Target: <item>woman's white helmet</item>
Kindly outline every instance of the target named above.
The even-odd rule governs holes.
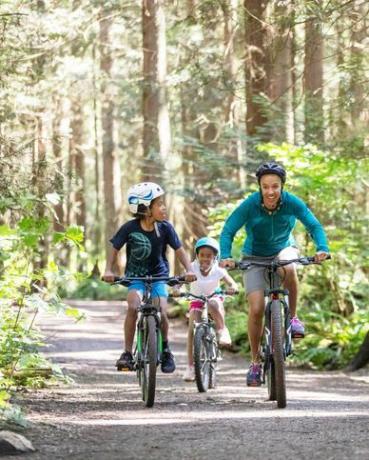
[[[149,207],[152,201],[156,198],[163,195],[165,193],[161,186],[155,183],[151,182],[144,182],[136,184],[129,188],[128,193],[128,203],[130,212],[134,214],[138,213],[138,208],[140,204]]]

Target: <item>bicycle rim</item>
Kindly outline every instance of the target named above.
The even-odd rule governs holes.
[[[274,365],[275,373],[275,387],[277,404],[278,408],[286,408],[286,389],[285,370],[284,347],[284,329],[282,320],[281,307],[280,301],[273,301],[271,307],[271,323],[272,345],[272,361]]]
[[[155,318],[152,316],[147,316],[144,320],[142,366],[141,384],[143,401],[147,407],[153,407],[155,396],[156,380],[157,358],[157,339]]]
[[[197,386],[199,392],[205,392],[208,390],[210,381],[211,353],[211,343],[207,339],[207,332],[204,327],[198,327],[195,332],[194,341],[194,361],[195,379]]]

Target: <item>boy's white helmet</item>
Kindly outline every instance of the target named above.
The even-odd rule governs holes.
[[[128,203],[130,212],[134,214],[138,213],[138,206],[141,204],[147,207],[149,207],[152,201],[156,198],[163,195],[165,193],[161,186],[155,183],[151,182],[145,182],[136,184],[129,188],[128,193]]]

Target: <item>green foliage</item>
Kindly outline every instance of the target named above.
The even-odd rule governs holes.
[[[38,262],[42,255],[43,242],[48,236],[50,225],[50,221],[45,215],[39,219],[28,214],[28,209],[18,209],[25,214],[13,226],[4,224],[0,226],[0,418],[9,418],[18,423],[23,423],[23,418],[19,409],[9,405],[9,399],[11,394],[18,389],[26,387],[40,388],[64,378],[60,369],[51,365],[38,351],[43,344],[42,336],[35,326],[36,315],[41,311],[57,314],[61,312],[78,320],[83,319],[79,311],[64,304],[53,290],[60,275],[57,265],[51,259],[45,268],[40,268]],[[64,241],[80,247],[83,234],[79,228],[67,229],[58,242],[59,247]]]
[[[68,290],[64,289],[59,292],[62,297],[77,299],[104,300],[121,300],[126,297],[127,289],[121,286],[113,286],[105,282],[95,278],[86,278],[79,283],[74,289]]]

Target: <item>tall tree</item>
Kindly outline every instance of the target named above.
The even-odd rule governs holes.
[[[242,167],[234,168],[238,176],[238,184],[244,189],[246,185],[246,177],[243,166],[244,158],[241,140],[239,134],[240,108],[240,100],[237,94],[237,83],[238,65],[235,47],[238,24],[238,16],[237,14],[238,0],[225,0],[221,2],[224,18],[224,73],[228,95],[226,99],[225,116],[226,126],[229,128],[231,137],[230,140],[229,152],[231,156]]]
[[[114,106],[111,82],[111,73],[113,61],[111,53],[110,42],[110,32],[112,23],[111,12],[108,7],[102,7],[100,15],[99,28],[100,69],[101,73],[101,114],[102,136],[103,176],[105,226],[105,249],[107,258],[110,250],[109,238],[116,232],[119,223],[121,203],[120,168],[119,162],[114,147],[113,133],[114,113]]]
[[[273,127],[273,139],[280,142],[287,141],[293,144],[294,138],[294,126],[292,100],[293,76],[292,77],[293,61],[292,49],[293,47],[293,15],[292,2],[277,2],[274,4],[273,19],[273,23],[271,29],[271,46],[269,88],[268,92],[274,114]]]
[[[308,0],[307,3],[308,11],[308,15],[305,25],[304,84],[305,104],[304,108],[305,114],[305,129],[304,134],[306,142],[313,142],[320,143],[324,141],[323,95],[323,53],[324,45],[322,31],[322,24],[316,12],[319,7],[317,0],[312,1]]]
[[[252,136],[257,134],[262,137],[267,137],[267,133],[261,131],[267,122],[266,109],[268,102],[266,95],[268,67],[269,61],[268,62],[267,43],[268,29],[266,19],[267,6],[270,0],[244,0],[245,26],[245,42],[246,50],[245,69],[246,91],[246,104],[247,108],[246,123],[246,128],[247,134]]]
[[[161,176],[171,149],[171,140],[169,114],[167,101],[166,86],[167,67],[166,46],[166,30],[163,0],[142,0],[143,60],[143,95],[142,99],[143,111],[143,147],[144,157],[146,161],[143,180],[153,179]]]

